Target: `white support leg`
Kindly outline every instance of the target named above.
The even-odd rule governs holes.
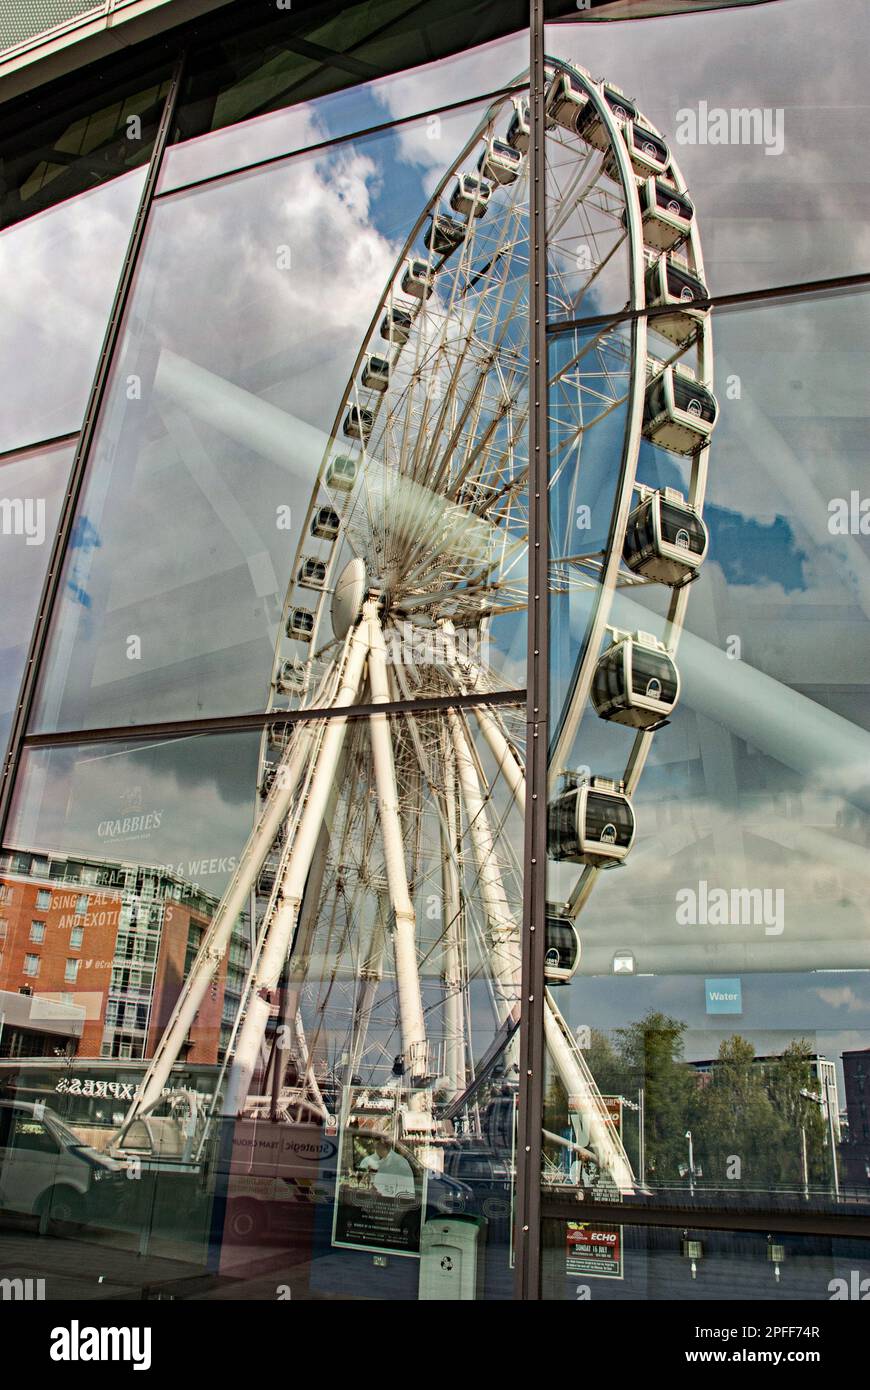
[[[354,1015],[351,1046],[345,1076],[345,1085],[350,1086],[354,1075],[358,1074],[366,1046],[368,1030],[378,991],[383,975],[383,956],[389,907],[389,902],[385,894],[379,894],[375,918],[372,926],[367,954],[361,968]]]
[[[306,883],[344,744],[347,725],[346,719],[334,718],[327,722],[308,796],[281,884],[277,908],[267,930],[265,941],[247,1003],[247,1012],[239,1032],[226,1100],[226,1114],[238,1114],[244,1106],[271,1010],[273,994],[278,984],[292,942]],[[350,640],[344,674],[334,703],[336,707],[347,707],[357,698],[368,651],[368,623],[363,619]]]
[[[464,924],[456,855],[458,838],[454,753],[449,741],[445,736],[443,743],[446,800],[445,815],[446,825],[441,825],[443,906],[445,917],[443,984],[445,996],[446,1070],[452,1096],[461,1094],[466,1085],[466,1063],[463,994],[463,966],[461,944]]]
[[[637,1185],[623,1146],[607,1118],[598,1088],[590,1071],[548,991],[545,1002],[545,1042],[555,1069],[582,1121],[586,1144],[595,1154],[601,1168],[608,1172],[615,1186],[623,1193],[632,1193]]]
[[[394,947],[399,1003],[400,1022],[405,1063],[412,1085],[423,1083],[428,1071],[428,1052],[417,958],[416,921],[407,878],[391,733],[386,715],[372,715],[369,724],[389,891],[395,920]],[[384,634],[375,608],[372,604],[368,620],[369,642],[369,675],[372,703],[387,703],[390,698]]]
[[[521,814],[525,813],[525,772],[513,748],[489,708],[484,705],[474,705],[471,710],[491,751]],[[441,625],[450,650],[450,672],[458,688],[464,693],[478,693],[480,689],[480,668],[464,669],[457,650],[454,624],[448,621]]]
[[[248,905],[250,892],[289,808],[304,771],[316,733],[314,726],[299,729],[286,761],[281,764],[265,806],[240,857],[236,870],[217,908],[189,975],[183,986],[169,1023],[160,1040],[139,1092],[128,1113],[125,1123],[160,1098],[219,962],[223,956],[237,920]]]
[[[480,893],[487,922],[491,966],[497,1007],[502,1020],[515,1015],[519,1007],[521,980],[521,963],[518,927],[506,897],[487,810],[474,760],[468,745],[465,728],[458,714],[450,709],[447,716],[451,732],[457,771],[478,873]]]

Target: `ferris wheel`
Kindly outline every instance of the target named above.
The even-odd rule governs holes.
[[[224,1112],[241,1113],[262,1070],[264,1038],[277,1009],[291,1035],[308,1102],[328,1114],[312,1058],[326,1058],[345,1083],[393,1091],[407,1140],[425,1143],[454,1120],[496,1064],[509,1080],[516,1067],[520,1004],[521,856],[525,785],[525,711],[509,701],[513,653],[524,648],[528,547],[529,287],[529,105],[526,79],[488,111],[421,213],[382,292],[338,408],[299,534],[274,659],[268,709],[277,715],[263,733],[257,822],[202,946],[133,1108],[144,1110],[157,1101],[240,912],[254,895],[257,921],[252,964],[229,1050]],[[546,1030],[549,1062],[572,1101],[572,1150],[593,1156],[619,1190],[635,1182],[585,1059],[562,1016],[553,987],[574,975],[580,952],[577,923],[599,871],[625,858],[636,833],[631,801],[654,735],[678,700],[677,646],[691,581],[707,552],[702,510],[710,433],[716,420],[709,316],[692,201],[664,138],[618,88],[558,59],[547,59],[546,136],[548,319],[565,322],[548,361],[551,487],[561,497],[550,529],[552,594],[580,598],[584,630],[553,732],[549,843],[552,860],[577,867],[571,899],[548,910]],[[622,778],[578,777],[572,770],[588,713],[637,731]],[[609,623],[616,590],[657,584],[668,595],[660,633],[620,630]],[[686,493],[639,484],[636,467],[642,439],[686,462]],[[578,546],[574,515],[591,485],[610,518],[592,546]],[[351,711],[406,701],[402,714]],[[435,698],[432,711],[407,705]]]

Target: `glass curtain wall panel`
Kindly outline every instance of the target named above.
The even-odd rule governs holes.
[[[18,448],[79,430],[82,423],[120,272],[146,176],[143,168],[84,192],[0,231],[0,367],[5,385],[0,410],[0,450]]]
[[[243,101],[244,86],[230,88],[223,98],[215,96],[211,67],[200,73],[197,58],[192,59],[176,122],[176,143],[169,145],[163,160],[158,186],[161,193],[236,169],[399,120],[406,120],[449,103],[466,103],[512,83],[528,67],[528,40],[522,32],[445,57],[422,51],[412,60],[421,64],[388,72],[384,76],[353,82],[351,73],[316,65],[299,53],[285,55],[297,67],[316,71],[316,80],[283,83],[274,105],[268,101],[251,76],[250,112]],[[416,136],[420,164],[428,165],[431,150]],[[235,113],[229,123],[220,117],[223,107]],[[333,86],[338,77],[352,85]],[[195,94],[200,87],[206,94],[198,101]]]
[[[259,1259],[286,1251],[292,1297],[511,1298],[518,1046],[524,726],[523,707],[492,703],[459,709],[299,721],[251,734],[33,749],[25,757],[0,875],[6,918],[2,990],[29,989],[30,1012],[14,1025],[28,1068],[13,1057],[0,1063],[10,1094],[51,1093],[47,1123],[59,1117],[120,1164],[141,1166],[115,1219],[156,1254],[166,1250],[171,1214],[186,1213],[175,1235],[190,1263],[211,1258],[213,1268],[247,1279]],[[61,1034],[67,1061],[38,1066],[37,1037]],[[32,1175],[24,1158],[3,1185],[23,1203]],[[82,1199],[79,1216],[99,1225],[104,1208]],[[352,658],[377,668],[384,656],[373,649]],[[157,1219],[144,1200],[156,1192]]]
[[[717,424],[702,485],[707,438],[697,437],[692,451],[673,447],[680,408],[647,388],[636,477],[611,592],[596,586],[584,602],[606,618],[563,625],[551,658],[581,673],[555,719],[552,741],[548,929],[555,934],[550,989],[567,1023],[566,1039],[601,1093],[600,1134],[578,1122],[573,1095],[551,1067],[545,1116],[544,1193],[581,1190],[594,1201],[737,1205],[749,1213],[774,1203],[822,1212],[857,1210],[867,1194],[867,1132],[858,1080],[870,1041],[866,901],[866,793],[870,775],[863,479],[867,434],[868,297],[860,294],[804,297],[715,314]],[[568,980],[555,953],[564,937],[576,954]],[[647,342],[661,342],[661,325],[650,316]],[[683,422],[703,432],[703,412]]]
[[[48,731],[357,702],[524,687],[527,523],[528,283],[526,154],[506,141],[516,107],[507,96],[494,104],[423,119],[156,201],[95,440],[50,635],[33,729]],[[391,663],[386,691],[341,690],[337,664],[367,595],[376,594],[387,649],[421,648],[419,664]]]
[[[0,613],[0,747],[4,755],[26,661],[27,652],[55,533],[63,494],[75,450],[75,440],[50,447],[20,452],[0,458],[0,583],[4,599]]]
[[[860,142],[855,139],[852,94],[862,83],[862,58],[870,32],[870,17],[861,0],[843,0],[835,12],[814,0],[782,0],[747,10],[739,6],[648,19],[640,24],[562,24],[547,28],[547,47],[602,83],[601,91],[624,132],[636,176],[647,233],[655,235],[655,250],[666,236],[654,205],[675,200],[648,182],[661,176],[660,144],[667,146],[669,171],[663,181],[688,201],[703,242],[703,261],[694,270],[711,294],[730,294],[865,272],[868,261],[866,230],[870,181]],[[680,265],[688,259],[685,237],[664,250]],[[588,113],[579,122],[595,140],[595,121]]]

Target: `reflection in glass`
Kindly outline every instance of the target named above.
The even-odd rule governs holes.
[[[294,144],[275,144],[294,129],[294,109],[322,111],[329,137],[366,129],[387,119],[416,114],[496,89],[527,64],[528,43],[521,38],[494,42],[506,34],[524,30],[529,18],[522,0],[487,0],[471,9],[455,0],[423,0],[388,8],[363,0],[337,11],[305,10],[291,13],[266,7],[265,16],[241,29],[232,14],[223,30],[220,21],[212,25],[209,40],[194,46],[189,54],[176,118],[175,141],[188,142],[212,132],[228,132],[222,141],[199,141],[186,147],[204,154],[203,174],[239,166],[238,154],[247,159],[292,151]],[[169,168],[174,171],[179,160],[190,168],[184,144],[170,149]]]
[[[442,174],[429,215],[463,227],[462,241],[437,251],[422,214],[427,197],[403,128],[160,201],[155,207],[132,305],[90,462],[89,479],[71,541],[36,718],[38,729],[93,727],[257,709],[331,703],[337,658],[355,605],[372,588],[382,594],[388,645],[425,645],[436,624],[438,653],[404,672],[419,694],[523,684],[526,534],[527,288],[526,162],[491,187],[478,172],[492,130],[507,127],[513,107],[506,99],[483,117],[480,111],[442,116],[436,141]],[[473,170],[489,201],[457,211],[455,168]],[[477,672],[451,673],[441,651],[448,638]]]
[[[870,1016],[866,847],[870,746],[867,742],[866,540],[861,527],[861,465],[866,448],[868,408],[863,383],[868,334],[867,296],[859,294],[739,309],[716,316],[716,349],[719,410],[701,530],[685,510],[695,461],[644,438],[636,470],[640,502],[630,516],[622,571],[573,755],[596,772],[630,785],[638,833],[624,873],[602,877],[591,894],[566,863],[552,863],[552,908],[577,924],[582,948],[579,970],[559,998],[602,1094],[620,1104],[625,1144],[640,1193],[703,1203],[736,1196],[747,1209],[778,1194],[783,1202],[810,1201],[821,1210],[867,1200],[870,1152],[857,1078],[865,1064]],[[666,648],[679,674],[678,699],[652,740],[631,710],[624,648]],[[556,1189],[580,1184],[601,1195],[601,1177],[570,1171],[554,1139],[545,1145],[545,1180]],[[546,1130],[564,1139],[572,1130],[571,1097],[551,1074]],[[672,585],[682,583],[694,571],[678,647],[674,646]]]
[[[0,488],[3,532],[0,536],[0,578],[4,599],[0,612],[0,749],[4,755],[25,666],[28,647],[57,526],[61,502],[75,450],[74,442],[43,450],[23,452],[0,461]]]
[[[661,133],[678,163],[705,234],[706,284],[712,294],[726,294],[866,272],[867,179],[860,142],[855,140],[851,94],[863,83],[863,55],[868,40],[868,12],[861,0],[843,0],[834,26],[828,9],[814,0],[790,0],[785,4],[715,7],[700,5],[698,14],[680,13],[635,24],[590,24],[583,19],[629,13],[633,5],[606,5],[547,30],[547,47],[622,86],[644,115],[645,123]]]
[[[0,410],[0,450],[22,447],[80,429],[117,283],[146,174],[140,170],[70,199],[0,233],[0,370],[5,385]]]
[[[204,1230],[203,1201],[227,1267],[243,1265],[290,1219],[289,1240],[300,1253],[300,1294],[359,1294],[360,1270],[367,1270],[367,1296],[441,1297],[450,1285],[438,1272],[447,1249],[465,1250],[471,1282],[463,1297],[510,1297],[518,1036],[524,721],[521,707],[485,705],[439,714],[338,718],[269,728],[257,772],[252,734],[30,751],[19,784],[2,875],[8,938],[0,986],[15,989],[22,950],[37,951],[23,927],[39,898],[47,938],[83,927],[82,966],[69,1004],[81,1009],[81,1028],[68,1044],[76,1072],[88,1070],[87,1056],[143,1061],[121,1120],[115,1094],[65,1087],[74,1129],[92,1117],[104,1152],[121,1162],[140,1162],[169,1198],[170,1169],[192,1197],[186,1222]],[[348,689],[368,671],[377,699],[387,665],[374,602],[354,627],[342,680]],[[43,962],[33,999],[44,1012],[62,991],[63,960],[71,945]],[[137,1189],[122,1219],[157,1237]],[[200,1069],[194,1090],[179,1086],[181,1066]]]
[[[214,102],[211,71],[200,73],[195,59],[177,117],[176,143],[169,146],[163,160],[158,187],[160,194],[196,181],[339,138],[395,120],[401,120],[510,85],[528,65],[528,40],[522,35],[484,44],[446,59],[436,59],[431,50],[414,55],[422,65],[368,80],[351,85],[353,73],[289,50],[282,53],[283,73],[273,64],[268,80],[275,85],[271,101],[266,96],[265,74],[258,83],[252,73],[238,73],[238,83],[223,101]],[[408,130],[418,164],[437,168],[437,157],[430,138]],[[197,91],[208,82],[209,98],[197,101]],[[215,55],[205,54],[198,60],[208,67]],[[222,112],[232,112],[229,124]]]
[[[168,88],[165,61],[143,72],[139,54],[130,59],[118,58],[110,65],[91,70],[89,83],[63,82],[42,88],[36,101],[29,95],[4,107],[3,137],[0,146],[4,182],[0,196],[0,230],[91,191],[149,163]],[[102,245],[95,234],[92,247]]]
[[[870,1240],[780,1232],[669,1227],[544,1219],[542,1296],[547,1300],[712,1301],[840,1301],[864,1297],[870,1268]],[[812,1360],[821,1357],[817,1343],[808,1338],[796,1359]]]

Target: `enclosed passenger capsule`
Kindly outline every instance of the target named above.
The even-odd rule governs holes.
[[[639,194],[644,244],[659,251],[672,250],[682,244],[689,236],[694,215],[694,208],[689,198],[664,180],[652,178],[639,187]]]
[[[491,137],[487,142],[478,162],[478,168],[481,174],[486,180],[503,185],[513,184],[518,177],[523,165],[524,157],[520,151],[503,141]]]
[[[430,271],[426,262],[416,258],[411,258],[406,261],[401,283],[402,291],[412,297],[420,300],[427,299],[431,296],[434,288],[434,274]]]
[[[665,173],[670,162],[670,156],[667,144],[659,135],[643,126],[633,123],[626,129],[626,144],[633,172],[639,178],[645,179],[652,176]],[[615,181],[619,181],[618,165],[611,147],[602,164],[602,170]]]
[[[306,665],[297,658],[293,657],[282,662],[275,683],[276,689],[282,694],[298,694],[304,692],[306,685]]]
[[[514,111],[508,129],[506,137],[507,143],[513,148],[523,154],[527,153],[530,145],[530,112],[528,99],[522,98],[514,100]]]
[[[310,610],[303,608],[295,608],[290,611],[285,632],[290,639],[306,641],[310,640],[314,630],[314,615]]]
[[[576,77],[567,72],[556,72],[547,90],[545,98],[545,110],[547,119],[565,129],[574,132],[578,131],[578,123],[589,102],[589,96]]]
[[[645,277],[647,307],[673,306],[673,312],[651,315],[648,320],[650,328],[681,347],[694,339],[709,310],[701,307],[693,308],[694,302],[708,298],[708,293],[705,284],[685,266],[662,254],[649,267]]]
[[[714,394],[700,383],[687,368],[679,364],[672,364],[649,380],[646,393],[642,431],[644,436],[659,447],[681,454],[690,454],[706,444],[715,425],[718,409]]]
[[[492,187],[488,182],[473,173],[460,173],[450,199],[450,205],[453,210],[467,217],[473,215],[478,218],[484,214],[492,194]]]
[[[564,984],[572,979],[579,965],[581,953],[579,936],[575,925],[568,915],[565,905],[548,903],[546,910],[546,929],[544,975],[549,984]]]
[[[326,485],[334,490],[349,492],[353,489],[357,474],[357,463],[355,459],[341,454],[330,460],[326,470],[325,479]]]
[[[380,336],[386,340],[399,346],[403,346],[409,339],[413,323],[413,317],[407,310],[394,306],[388,310],[380,324]]]
[[[638,631],[634,636],[622,634],[601,655],[593,677],[591,695],[593,706],[601,718],[637,729],[654,730],[664,725],[677,702],[680,684],[678,671],[667,649],[650,634]]]
[[[312,519],[311,526],[311,534],[316,538],[331,540],[335,539],[339,534],[340,522],[339,514],[331,507],[325,506],[317,509]]]
[[[643,489],[639,506],[630,513],[626,529],[623,558],[629,569],[645,578],[674,587],[679,587],[695,578],[707,552],[708,534],[703,519],[677,489],[666,488],[663,492]]]
[[[429,222],[424,238],[424,245],[436,255],[446,258],[464,242],[467,232],[467,223],[459,221],[444,214],[433,214]]]
[[[374,355],[369,355],[365,360],[362,371],[361,380],[363,387],[383,393],[387,390],[389,384],[390,364],[387,359]]]
[[[610,136],[599,111],[593,102],[589,101],[580,115],[577,128],[580,135],[586,142],[603,151],[607,151],[610,146]],[[616,87],[604,84],[600,90],[618,125],[623,129],[637,117],[637,110],[634,104]]]
[[[372,412],[367,409],[356,406],[350,406],[347,414],[343,423],[343,432],[346,437],[366,442],[369,438],[374,424],[374,417]]]
[[[327,568],[326,563],[320,559],[309,557],[303,557],[297,575],[297,582],[300,587],[317,591],[322,590],[326,580]]]
[[[570,778],[566,787],[548,806],[548,850],[551,858],[599,867],[607,867],[620,862],[625,858],[633,842],[635,830],[635,821],[631,804],[622,784],[602,777],[592,777],[590,781],[577,782]]]

